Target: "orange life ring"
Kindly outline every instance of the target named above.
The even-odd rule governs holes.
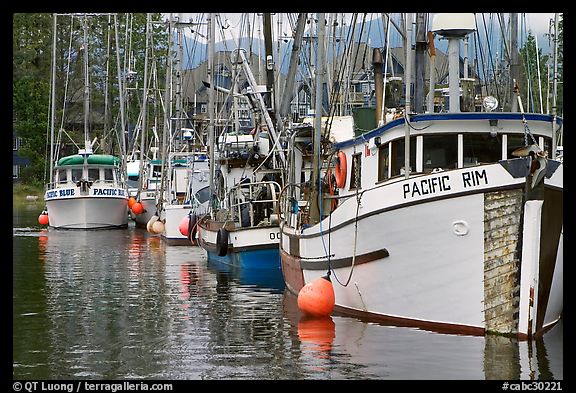
[[[337,155],[337,162],[335,168],[336,185],[340,188],[344,187],[346,182],[347,170],[346,155],[343,151],[339,151]]]

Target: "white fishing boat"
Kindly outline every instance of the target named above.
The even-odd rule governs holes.
[[[307,124],[295,129],[289,156],[289,179],[305,178],[306,182],[291,181],[281,195],[281,227],[280,255],[287,289],[296,294],[306,285],[324,277],[331,281],[335,297],[334,313],[366,319],[447,332],[480,335],[488,333],[509,334],[522,339],[544,332],[561,318],[563,309],[563,163],[555,158],[555,140],[562,127],[562,119],[552,115],[517,112],[492,112],[494,101],[487,100],[485,112],[460,112],[458,95],[451,95],[449,113],[410,114],[409,98],[405,109],[408,115],[346,140],[337,140],[320,152],[319,146],[312,156],[319,156],[318,163],[302,154],[321,131]],[[466,17],[444,28],[435,24],[439,33],[449,36],[452,29],[458,29],[454,39],[473,30],[474,25],[459,26]]]
[[[245,271],[258,270],[268,270],[281,277],[278,243],[279,239],[279,222],[277,212],[277,204],[283,178],[282,168],[285,161],[285,154],[280,143],[280,139],[268,111],[270,106],[266,104],[242,50],[237,50],[235,64],[241,66],[250,88],[252,99],[261,117],[255,121],[257,125],[252,132],[245,134],[236,129],[230,132],[223,132],[216,138],[213,115],[210,119],[210,137],[211,187],[211,198],[207,213],[200,217],[196,216],[192,218],[192,222],[197,222],[190,239],[197,235],[198,244],[207,251],[208,261],[217,261]],[[214,85],[210,78],[210,97],[213,97]],[[269,26],[270,14],[264,14],[265,23]],[[211,25],[212,44],[214,39],[213,23]],[[213,100],[209,97],[209,105],[213,105]],[[209,53],[213,57],[213,48]],[[213,113],[209,106],[209,112]]]
[[[84,148],[78,150],[78,154],[64,157],[57,159],[59,151],[54,152],[55,145],[53,131],[50,144],[51,158],[51,173],[52,181],[46,185],[46,190],[44,196],[50,227],[60,229],[107,229],[128,227],[128,210],[127,206],[128,194],[123,178],[123,165],[120,159],[116,156],[104,154],[94,154],[93,147],[95,140],[91,142],[89,135],[89,126],[90,90],[88,72],[88,53],[87,38],[88,24],[86,16],[82,16],[81,20],[83,24],[84,32],[83,50],[84,58]],[[55,117],[55,103],[53,98],[52,117]],[[54,16],[54,27],[56,30],[56,16]],[[54,46],[54,60],[56,55],[56,47]],[[57,165],[52,167],[55,160]],[[55,68],[55,59],[53,64]]]
[[[162,204],[159,214],[160,219],[164,222],[164,232],[161,233],[163,239],[170,245],[190,245],[190,239],[182,233],[179,228],[182,221],[196,205],[194,203],[194,195],[199,191],[208,185],[209,167],[209,161],[207,155],[203,152],[194,153],[192,152],[185,152],[183,153],[171,153],[169,157],[169,162],[167,166],[167,172],[166,187]]]

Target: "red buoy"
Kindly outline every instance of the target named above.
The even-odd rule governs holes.
[[[140,202],[136,202],[132,205],[131,209],[133,213],[137,215],[142,213],[145,210]]]
[[[179,231],[183,236],[188,237],[188,229],[189,225],[190,217],[191,216],[188,215],[184,216],[179,225]]]
[[[42,225],[46,225],[49,223],[49,219],[48,214],[47,212],[43,212],[39,215],[38,220],[38,222]]]
[[[305,285],[300,291],[298,295],[298,306],[301,311],[310,316],[320,317],[329,316],[334,308],[335,302],[335,298],[333,286],[328,276],[324,276],[313,281]]]
[[[136,203],[136,199],[134,197],[130,197],[128,200],[128,207],[131,208],[132,208],[132,206]]]

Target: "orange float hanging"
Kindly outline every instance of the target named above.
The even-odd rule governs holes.
[[[298,306],[300,310],[308,316],[317,317],[323,317],[328,316],[332,313],[335,303],[335,298],[333,286],[328,275],[317,279],[305,285],[300,291],[298,295]]]
[[[134,197],[130,197],[128,200],[128,207],[131,209],[134,204],[136,203],[136,199]]]
[[[48,213],[45,211],[44,211],[39,215],[38,220],[39,224],[44,225],[48,225],[49,221]]]
[[[346,155],[343,151],[339,151],[337,155],[337,162],[335,168],[336,185],[340,188],[344,187],[346,183],[347,169]]]
[[[136,202],[132,205],[131,209],[133,213],[137,215],[143,213],[144,209],[141,203],[140,202]]]

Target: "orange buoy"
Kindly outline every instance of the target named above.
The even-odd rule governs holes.
[[[337,162],[335,168],[336,185],[340,188],[344,187],[346,183],[347,169],[346,155],[343,151],[339,151],[337,155]]]
[[[131,209],[133,213],[137,215],[142,213],[145,210],[140,202],[136,202],[132,205]]]
[[[130,197],[128,200],[128,207],[131,208],[132,208],[133,205],[137,202],[135,198],[134,197]]]
[[[298,306],[301,311],[310,316],[319,317],[329,316],[334,308],[335,302],[335,298],[333,286],[330,280],[329,276],[324,276],[313,281],[305,285],[300,291],[298,295]]]
[[[182,219],[179,225],[179,231],[183,236],[188,237],[188,232],[190,219],[190,215],[188,214]]]
[[[46,225],[50,222],[49,221],[48,213],[44,211],[44,212],[41,213],[38,218],[38,222],[42,225]]]

